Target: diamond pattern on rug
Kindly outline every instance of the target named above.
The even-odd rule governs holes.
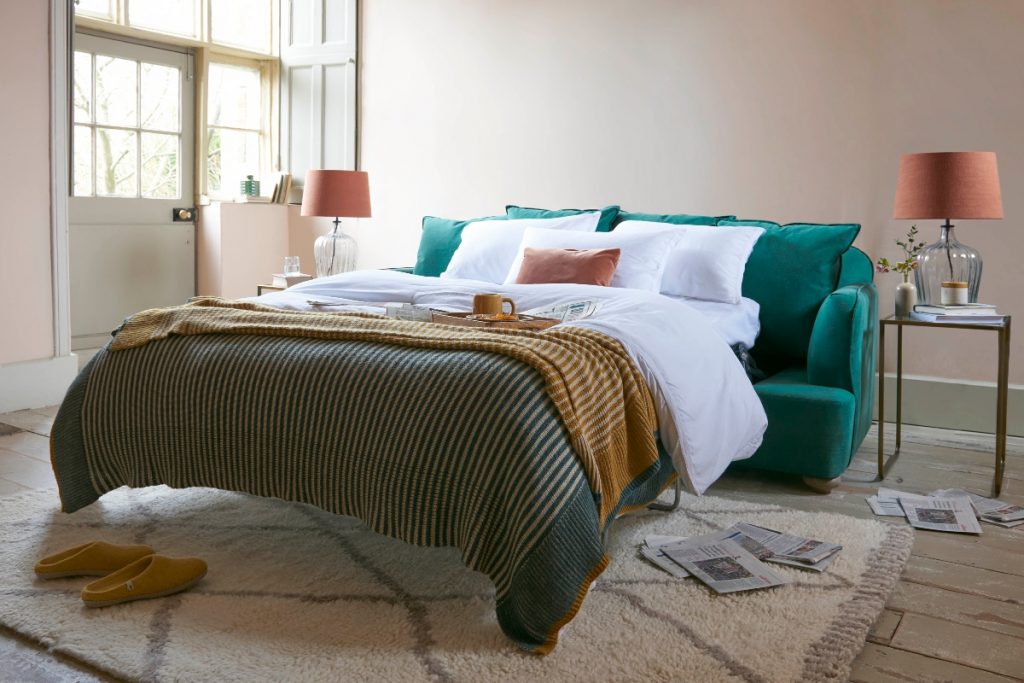
[[[618,520],[611,531],[609,568],[596,583],[576,619],[566,626],[556,651],[542,659],[519,651],[501,633],[494,614],[494,590],[486,577],[463,567],[457,549],[416,547],[372,533],[359,522],[302,505],[204,489],[120,489],[74,515],[59,514],[53,493],[35,492],[0,499],[0,516],[10,521],[0,528],[0,622],[63,653],[130,680],[197,680],[215,674],[222,681],[269,679],[284,681],[478,681],[500,676],[503,681],[586,680],[816,681],[842,680],[908,557],[913,533],[905,527],[829,514],[806,513],[713,498],[684,497],[683,509],[671,514],[644,512]],[[637,557],[635,547],[646,534],[696,535],[728,526],[739,519],[842,543],[845,549],[829,571],[819,575],[778,566],[793,582],[779,589],[719,597],[692,580],[677,582]],[[178,596],[93,610],[83,608],[77,595],[85,579],[35,581],[30,570],[37,557],[90,539],[148,543],[165,555],[199,555],[209,562],[209,574],[196,588]]]

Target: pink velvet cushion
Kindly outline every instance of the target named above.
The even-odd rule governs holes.
[[[527,247],[524,251],[523,261],[516,280],[518,284],[567,283],[609,286],[612,280],[619,262],[621,252],[619,248],[577,250],[573,249],[548,249]]]

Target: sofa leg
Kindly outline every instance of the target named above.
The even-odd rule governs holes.
[[[841,483],[841,478],[837,477],[829,479],[807,476],[802,476],[803,482],[810,488],[816,492],[824,494],[828,494]]]

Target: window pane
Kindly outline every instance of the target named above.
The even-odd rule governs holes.
[[[137,92],[136,88],[137,62],[101,55],[95,55],[96,85],[95,102],[97,123],[124,126],[137,126]]]
[[[78,196],[92,196],[92,176],[93,170],[91,129],[86,126],[75,125],[74,129],[73,146],[73,195]]]
[[[74,121],[91,122],[92,80],[92,57],[90,53],[76,51],[74,55],[73,80],[73,99]]]
[[[180,69],[168,66],[142,63],[141,68],[142,75],[141,80],[141,128],[174,131],[179,131],[179,103]]]
[[[130,25],[155,31],[192,37],[196,37],[196,5],[195,0],[128,0],[128,20]]]
[[[96,194],[103,196],[137,196],[137,132],[99,128],[96,131]]]
[[[209,65],[208,104],[208,123],[214,125],[257,129],[261,128],[261,83],[259,70],[255,68],[213,63]]]
[[[210,193],[222,196],[233,196],[239,193],[239,184],[248,175],[258,176],[260,172],[260,160],[259,156],[260,138],[259,133],[210,128],[208,138],[209,142],[208,155],[208,186]]]
[[[269,53],[271,8],[269,0],[211,0],[211,37],[213,42],[238,46]]]
[[[163,135],[159,133],[142,133],[142,196],[157,199],[177,199],[179,194],[178,187],[178,135]]]
[[[93,17],[111,20],[113,19],[112,4],[112,0],[78,0],[73,5],[75,13]]]

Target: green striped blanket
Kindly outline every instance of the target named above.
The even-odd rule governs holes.
[[[545,654],[555,646],[558,630],[575,615],[591,582],[606,566],[600,533],[618,509],[651,501],[673,475],[669,457],[659,448],[647,467],[619,490],[597,494],[601,483],[590,479],[541,372],[524,361],[499,352],[344,339],[192,330],[97,354],[76,380],[57,415],[52,434],[53,460],[65,511],[73,512],[118,486],[212,487],[312,504],[328,511],[358,517],[378,532],[419,545],[458,547],[467,566],[489,575],[496,587],[498,622],[509,637],[528,650]]]

